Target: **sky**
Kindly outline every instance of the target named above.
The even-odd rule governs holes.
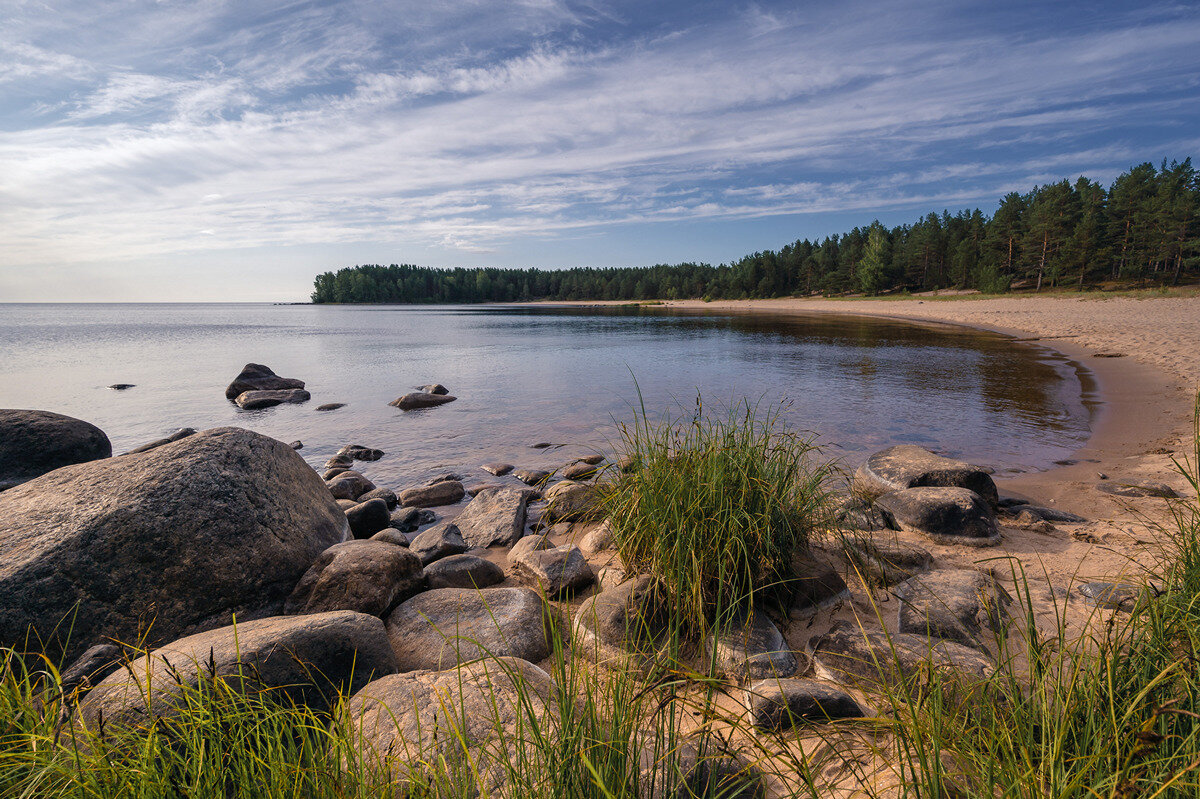
[[[253,0],[0,0],[0,301],[295,301],[307,299],[315,273],[363,263],[517,267],[632,266],[693,261],[716,263],[881,220],[888,226],[912,221],[931,210],[979,207],[989,214],[1004,193],[1083,174],[1106,183],[1136,163],[1200,155],[1200,3],[863,1],[771,3],[532,0],[257,2]]]

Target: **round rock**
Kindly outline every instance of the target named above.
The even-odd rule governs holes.
[[[377,540],[354,540],[335,545],[322,553],[303,576],[287,600],[284,610],[288,614],[301,614],[340,610],[351,610],[382,617],[403,599],[420,590],[423,582],[421,564],[418,557],[405,548]]]
[[[992,508],[980,495],[967,488],[917,487],[882,495],[874,503],[892,526],[903,531],[920,533],[941,544],[955,544],[979,547],[997,545],[1000,539],[1000,534]]]

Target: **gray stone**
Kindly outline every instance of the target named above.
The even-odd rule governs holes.
[[[588,598],[579,607],[572,624],[572,639],[575,652],[600,664],[615,669],[646,667],[661,655],[666,619],[664,610],[653,578],[645,576],[624,583]]]
[[[310,393],[303,389],[287,389],[285,390],[261,390],[247,391],[238,395],[234,401],[238,406],[246,410],[251,410],[272,407],[282,404],[296,404],[307,402],[311,397]]]
[[[497,476],[502,476],[507,474],[513,470],[513,465],[499,462],[492,462],[481,465],[481,468],[485,471]]]
[[[444,506],[458,503],[465,495],[465,489],[461,482],[447,480],[432,485],[410,488],[401,492],[399,496],[400,505],[420,508]]]
[[[1081,585],[1078,591],[1089,603],[1105,609],[1126,610],[1132,609],[1138,599],[1146,589],[1142,586],[1135,583],[1121,582],[1094,581]]]
[[[1102,492],[1121,497],[1136,498],[1148,497],[1161,498],[1178,498],[1178,494],[1174,489],[1163,483],[1154,481],[1137,479],[1129,479],[1124,481],[1115,480],[1098,484],[1096,488]]]
[[[97,730],[102,720],[104,727],[143,725],[155,718],[175,715],[184,687],[195,688],[216,675],[246,694],[264,690],[274,699],[307,706],[320,712],[331,709],[341,693],[353,693],[373,679],[396,672],[396,662],[380,619],[350,610],[301,616],[276,617],[244,622],[176,640],[133,661],[104,679],[83,699],[76,714],[77,723]]]
[[[392,545],[409,548],[409,541],[406,535],[397,529],[389,527],[373,534],[369,540],[384,542]]]
[[[837,513],[837,521],[845,529],[865,531],[871,531],[887,529],[887,523],[880,511],[861,498],[853,497],[847,499]]]
[[[465,478],[457,473],[447,472],[436,476],[429,480],[424,484],[427,486],[432,486],[440,483],[449,482],[463,482]]]
[[[136,384],[120,383],[116,383],[108,386],[109,389],[120,391],[124,391],[132,388],[136,386]]]
[[[598,466],[581,462],[577,462],[569,465],[564,468],[562,473],[562,477],[567,480],[581,480],[590,478],[595,476],[599,470]]]
[[[104,432],[90,423],[52,412],[35,410],[0,409],[0,492],[65,466],[107,458],[112,455],[111,443]]]
[[[1030,505],[1027,504],[1021,507],[1021,512],[1029,512],[1048,522],[1073,524],[1086,523],[1087,519],[1076,514],[1052,508]]]
[[[898,445],[873,454],[859,469],[855,476],[855,490],[868,496],[876,496],[922,486],[964,488],[973,491],[994,507],[998,501],[998,493],[993,480],[987,471],[971,464],[939,456],[915,445]]]
[[[474,497],[482,492],[494,489],[503,488],[503,485],[495,483],[479,483],[466,486],[466,496]]]
[[[918,487],[883,495],[876,500],[876,505],[894,528],[909,532],[921,533],[937,543],[973,546],[993,546],[1000,542],[1000,534],[994,513],[986,501],[973,491],[963,488]]]
[[[551,474],[547,471],[535,469],[521,468],[511,470],[511,475],[527,485],[539,485],[545,482]]]
[[[390,523],[390,515],[386,502],[382,499],[371,499],[360,503],[345,511],[352,535],[357,539],[365,539],[388,527]]]
[[[304,446],[303,442],[299,440],[295,440],[288,445],[294,450],[301,450]]]
[[[807,620],[818,612],[832,607],[850,598],[849,589],[841,575],[829,564],[809,554],[801,554],[796,557],[796,576],[789,584],[793,597],[787,612],[791,620]]]
[[[349,523],[316,473],[287,444],[243,429],[219,427],[143,453],[64,467],[0,495],[0,642],[23,642],[30,626],[38,629],[50,657],[68,662],[90,644],[106,638],[134,642],[148,628],[151,646],[189,633],[228,624],[233,613],[240,619],[279,614],[286,597],[319,553],[349,536]]]
[[[545,449],[550,447],[553,445],[549,442],[538,442],[530,445],[529,446],[534,449]]]
[[[516,558],[527,552],[550,549],[554,546],[545,535],[534,534],[523,537],[516,542],[508,554],[508,560],[510,564],[514,562]]]
[[[483,660],[446,671],[416,671],[386,676],[367,685],[349,700],[348,709],[352,736],[369,767],[391,777],[394,796],[424,795],[429,784],[439,784],[447,768],[462,781],[455,781],[455,795],[487,797],[514,797],[522,794],[510,788],[510,759],[517,756],[513,749],[530,745],[530,730],[557,728],[556,688],[546,672],[527,661],[513,658]]]
[[[481,492],[473,498],[455,520],[464,540],[472,547],[510,546],[522,536],[525,526],[527,505],[532,492],[527,489],[500,488]]]
[[[542,520],[553,523],[564,521],[583,521],[596,520],[603,517],[603,510],[598,501],[595,486],[571,481],[562,481],[550,487],[545,493],[545,499],[548,504]]]
[[[854,699],[836,686],[810,679],[766,679],[750,685],[746,691],[745,702],[750,712],[752,723],[758,728],[773,731],[782,731],[795,726],[797,721],[822,722],[846,718],[860,718],[866,714]]]
[[[322,478],[327,482],[331,481],[336,477],[341,474],[351,470],[345,466],[337,466],[339,467],[327,468],[322,474]]]
[[[346,470],[336,475],[328,484],[329,491],[335,499],[348,499],[357,500],[362,496],[376,488],[375,484],[356,471]]]
[[[503,569],[496,564],[474,555],[466,554],[459,554],[446,557],[430,564],[425,571],[426,585],[428,589],[451,588],[484,588],[503,582],[505,578]]]
[[[934,559],[931,553],[921,547],[881,535],[869,538],[847,539],[845,543],[848,556],[864,577],[872,584],[886,586],[900,582],[932,568]]]
[[[602,551],[614,549],[616,545],[616,530],[611,521],[605,520],[591,528],[582,538],[579,545],[583,552],[588,555],[594,555]]]
[[[704,657],[714,656],[718,675],[739,682],[770,677],[788,677],[797,670],[797,661],[776,625],[762,611],[756,611],[748,618],[735,619],[723,630],[717,634],[715,641],[705,646]]]
[[[594,466],[604,463],[606,459],[605,456],[597,454],[592,454],[581,457],[577,459],[577,462]]]
[[[454,523],[446,523],[419,533],[410,543],[410,548],[420,559],[423,564],[427,565],[445,557],[466,552],[469,548],[461,536],[459,529]]]
[[[263,365],[250,363],[245,366],[242,371],[226,389],[225,396],[232,401],[241,394],[248,391],[304,389],[305,382],[297,379],[279,377],[269,368]]]
[[[434,407],[454,401],[456,397],[448,395],[441,395],[422,392],[415,392],[404,395],[387,404],[405,411],[410,410]]]
[[[198,432],[193,428],[181,428],[174,433],[167,437],[155,440],[149,443],[130,450],[126,454],[136,454],[147,451],[180,440]],[[293,446],[293,450],[298,448]]]
[[[411,533],[423,526],[431,524],[437,521],[437,515],[433,510],[409,507],[400,507],[392,512],[390,522],[391,526],[402,531]]]
[[[449,394],[448,390],[444,385],[435,383],[423,386],[417,387],[419,391],[423,393],[443,396]]]
[[[991,576],[969,569],[940,569],[911,578],[896,586],[895,593],[899,600],[898,615],[900,633],[916,633],[957,642],[981,649],[984,630],[999,632],[1008,617],[1007,607],[1012,600]]]
[[[76,661],[60,672],[59,689],[63,695],[74,695],[77,699],[119,668],[126,657],[126,653],[122,646],[112,643],[101,643],[88,648]]]
[[[377,540],[355,540],[334,545],[321,554],[303,576],[287,600],[284,610],[288,614],[304,614],[340,610],[351,610],[382,617],[401,601],[421,589],[423,581],[422,566],[418,557],[407,549]]]
[[[371,462],[380,460],[385,453],[382,450],[371,448],[356,444],[352,444],[342,447],[336,455],[349,457],[354,460],[366,461]]]
[[[375,488],[359,496],[358,501],[363,502],[367,502],[374,499],[382,499],[386,504],[389,511],[393,510],[398,507],[399,503],[397,495],[391,489],[383,488]]]
[[[984,679],[994,671],[993,665],[982,653],[969,647],[942,639],[909,633],[890,635],[882,631],[866,631],[855,622],[843,621],[837,623],[829,632],[811,639],[808,646],[815,673],[819,678],[866,690],[875,690],[894,684],[947,679]]]
[[[325,461],[324,468],[328,469],[342,467],[348,468],[353,466],[353,459],[348,455],[340,454],[336,454]]]
[[[319,405],[315,408],[316,411],[327,412],[339,409],[346,406],[346,403],[335,402],[333,403],[326,403]]]
[[[521,580],[537,587],[548,597],[554,599],[570,594],[594,582],[594,574],[579,548],[573,545],[563,546],[542,550],[534,549],[526,550],[511,560],[513,569]]]
[[[400,672],[418,669],[444,669],[483,657],[516,657],[536,663],[550,654],[544,602],[536,593],[526,588],[495,588],[473,589],[443,588],[418,594],[397,607],[385,621]]]

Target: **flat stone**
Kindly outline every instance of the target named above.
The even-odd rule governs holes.
[[[836,686],[813,679],[766,679],[750,684],[745,693],[745,703],[750,712],[752,723],[758,728],[773,731],[781,731],[794,727],[797,721],[812,722],[823,722],[846,718],[859,718],[865,716],[864,711],[854,699]]]
[[[526,588],[495,588],[473,589],[444,588],[427,591],[402,603],[386,620],[387,631],[397,658],[398,670],[444,669],[483,657],[516,657],[536,663],[550,654],[543,601],[536,593]]]
[[[513,569],[521,580],[536,586],[548,597],[554,599],[570,594],[594,582],[594,573],[578,547],[570,544],[542,550],[534,549],[526,550],[511,560]]]
[[[934,560],[932,554],[924,548],[882,535],[872,537],[846,540],[846,550],[853,563],[872,584],[885,586],[897,583],[932,569]]]
[[[422,392],[415,392],[404,395],[387,404],[405,411],[410,410],[434,407],[455,401],[456,397],[448,395],[441,395]]]
[[[550,473],[544,470],[520,468],[511,470],[512,475],[522,482],[528,485],[538,485],[543,483],[550,477]]]
[[[986,470],[968,463],[940,456],[916,445],[897,445],[873,454],[855,473],[855,488],[859,492],[872,497],[921,486],[966,488],[973,491],[994,507],[998,501],[998,493],[993,480]]]
[[[381,450],[354,444],[343,446],[336,455],[348,457],[354,460],[368,461],[371,462],[380,460],[386,454]]]
[[[194,435],[197,431],[193,428],[188,427],[186,428],[181,428],[174,433],[167,437],[155,440],[130,450],[126,454],[136,454],[148,451],[167,444],[173,443],[189,436]]]
[[[598,473],[599,468],[595,465],[579,462],[565,466],[562,472],[562,477],[567,480],[581,480],[593,477]]]
[[[1174,489],[1164,483],[1146,480],[1130,480],[1122,481],[1115,480],[1101,483],[1096,486],[1099,491],[1120,497],[1137,498],[1147,497],[1162,498],[1178,498],[1178,494]]]
[[[464,553],[470,548],[463,539],[457,526],[452,523],[445,523],[439,526],[423,531],[410,541],[410,548],[420,559],[423,565],[427,565],[445,557]]]
[[[970,489],[949,487],[917,487],[879,496],[875,504],[894,528],[909,532],[920,533],[941,544],[954,544],[970,546],[993,546],[999,543],[1000,535],[994,512],[985,500]]]
[[[1119,582],[1093,581],[1082,585],[1078,588],[1079,592],[1089,603],[1105,609],[1124,610],[1130,610],[1146,588],[1135,583]]]
[[[889,635],[882,631],[865,631],[853,622],[837,622],[829,632],[811,639],[808,646],[815,673],[819,678],[856,688],[871,690],[917,679],[984,679],[994,671],[994,666],[982,653],[969,647],[941,639],[910,633]]]
[[[423,583],[422,566],[418,557],[407,549],[377,540],[356,540],[334,545],[322,553],[303,576],[285,603],[284,610],[288,615],[314,613],[338,610],[351,610],[382,617],[401,601],[421,589]]]
[[[390,513],[385,500],[377,498],[361,502],[353,507],[345,511],[352,535],[357,539],[365,539],[390,526]]]
[[[455,520],[464,540],[472,547],[510,546],[523,536],[526,520],[526,509],[532,492],[527,489],[499,488],[478,493]]]
[[[940,569],[911,578],[896,586],[894,592],[900,601],[898,609],[899,629],[901,633],[917,633],[981,648],[981,637],[986,629],[998,633],[1008,616],[1007,606],[1013,601],[991,576],[969,569]]]
[[[736,620],[716,636],[715,642],[705,646],[703,657],[714,656],[718,675],[739,682],[770,677],[788,677],[796,671],[797,661],[776,625],[762,611],[756,611],[749,618]]]
[[[64,415],[39,410],[0,409],[0,492],[64,466],[112,457],[111,443],[104,432],[90,423]]]
[[[420,508],[445,506],[457,503],[465,496],[465,489],[461,482],[447,480],[432,485],[409,488],[400,493],[399,500],[401,505]]]
[[[263,365],[248,363],[227,388],[225,394],[228,399],[233,400],[241,394],[248,391],[269,390],[281,390],[304,389],[305,385],[304,381],[296,379],[280,377],[269,368]]]
[[[346,403],[335,402],[333,403],[325,403],[317,406],[314,410],[321,412],[327,412],[339,409],[346,406]]]
[[[335,499],[346,499],[357,500],[369,492],[376,489],[375,484],[356,471],[346,470],[337,474],[328,484],[329,491]]]
[[[429,589],[450,588],[484,588],[503,582],[505,578],[503,569],[496,564],[474,555],[466,554],[459,554],[445,557],[430,564],[425,570],[426,585]]]
[[[496,476],[504,476],[513,470],[514,466],[508,463],[496,462],[491,462],[482,465],[481,467],[483,470]]]
[[[312,397],[305,389],[286,389],[284,390],[275,390],[247,391],[240,394],[234,400],[237,405],[243,409],[248,410],[260,409],[285,404],[297,404],[306,402]]]

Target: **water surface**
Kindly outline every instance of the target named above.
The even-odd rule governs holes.
[[[781,404],[787,424],[814,432],[851,466],[875,448],[911,442],[1004,471],[1042,470],[1081,447],[1090,431],[1080,368],[1051,350],[988,333],[855,316],[769,316],[675,311],[651,308],[581,308],[474,306],[297,306],[258,304],[169,304],[23,305],[0,305],[0,407],[42,408],[86,419],[105,429],[118,453],[186,426],[202,429],[226,424],[247,427],[286,441],[303,440],[306,460],[317,466],[344,443],[382,448],[388,456],[362,470],[382,485],[405,486],[438,471],[455,470],[486,478],[476,467],[489,459],[547,468],[591,449],[605,449],[614,437],[613,420],[631,420],[635,377],[648,411],[691,411],[698,389],[711,407],[745,396],[763,404]],[[247,361],[267,364],[281,375],[303,379],[314,397],[309,404],[244,412],[224,398],[224,388]],[[425,382],[443,382],[459,400],[438,408],[404,413],[387,405],[389,401]],[[346,402],[348,407],[325,414],[313,409],[326,402]],[[547,451],[528,448],[541,440],[564,446]],[[105,386],[133,382],[137,387],[120,393]]]

